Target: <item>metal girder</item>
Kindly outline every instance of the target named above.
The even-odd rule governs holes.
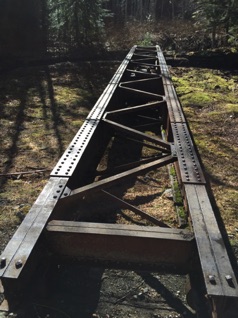
[[[204,185],[196,184],[197,185],[186,184],[185,186],[186,196],[191,216],[199,254],[204,278],[206,284],[207,292],[209,297],[218,296],[237,297],[238,285],[231,265],[229,259],[224,242],[215,217],[206,189]]]
[[[36,244],[50,217],[53,210],[59,201],[58,201],[66,186],[68,179],[66,178],[56,178],[52,177],[48,182],[36,201],[17,230],[5,249],[1,256],[1,260],[5,258],[4,267],[1,261],[0,276],[1,277],[14,279],[19,277],[27,262]]]
[[[118,69],[84,123],[53,170],[46,186],[7,246],[0,258],[0,277],[7,296],[11,294],[17,286],[24,287],[31,274],[38,262],[40,246],[49,242],[52,252],[64,256],[103,262],[113,265],[132,268],[141,264],[142,268],[153,268],[171,271],[193,271],[193,262],[198,252],[207,296],[211,301],[213,317],[220,318],[227,314],[227,304],[238,299],[238,285],[216,218],[207,193],[206,182],[192,136],[172,82],[167,64],[159,47],[142,47],[134,46]],[[166,224],[143,211],[139,208],[126,202],[123,198],[110,191],[113,186],[124,184],[127,180],[171,163],[175,165],[178,181],[192,226],[189,231],[178,229],[166,228]],[[119,206],[129,209],[161,227],[136,227],[126,225],[82,222],[69,222],[72,206],[81,207],[101,194]],[[129,141],[137,146],[140,150],[146,147],[154,150],[154,154],[149,158],[133,157],[127,162],[97,170],[110,142],[116,142],[114,140]],[[101,205],[93,202],[90,209],[92,215]],[[102,206],[102,210],[110,208],[106,203]]]
[[[193,243],[193,235],[188,231],[180,229],[172,229],[157,227],[147,227],[131,225],[129,226],[118,224],[114,224],[56,221],[50,221],[47,227],[47,236],[57,254],[68,257],[75,257],[85,262],[90,261],[101,263],[114,264],[118,267],[148,269],[160,269],[186,273],[193,267],[191,254],[194,248]]]

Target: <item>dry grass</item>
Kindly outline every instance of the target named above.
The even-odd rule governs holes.
[[[1,147],[0,160],[0,233],[6,235],[7,229],[15,228],[22,220],[48,180],[49,174],[65,149],[81,125],[100,94],[104,89],[114,72],[116,65],[98,67],[97,63],[88,63],[80,64],[64,63],[50,66],[30,68],[22,68],[6,73],[0,77],[0,123],[1,127],[0,134]],[[28,175],[22,174],[14,175],[15,172],[33,172]],[[39,168],[47,171],[40,173],[34,173]],[[97,72],[94,71],[97,66]]]

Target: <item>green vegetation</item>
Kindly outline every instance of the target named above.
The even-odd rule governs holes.
[[[201,69],[183,69],[179,68],[174,70],[174,82],[179,93],[180,99],[189,122],[193,135],[204,165],[207,177],[211,183],[212,188],[217,205],[228,230],[234,236],[232,240],[238,240],[236,229],[238,226],[237,216],[238,204],[237,200],[238,196],[238,182],[237,178],[238,172],[238,146],[237,142],[238,130],[238,98],[237,75],[232,73],[215,70]],[[200,96],[198,104],[197,95],[198,91]]]

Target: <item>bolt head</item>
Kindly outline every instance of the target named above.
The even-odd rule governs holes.
[[[6,265],[6,258],[5,257],[1,257],[0,262],[0,269],[4,268]]]
[[[227,281],[230,281],[228,282],[232,281],[232,276],[230,275],[226,275],[225,277]]]
[[[20,268],[24,265],[23,264],[22,260],[18,260],[17,262],[16,260],[15,266],[18,270]]]
[[[209,275],[209,279],[210,283],[215,284],[216,283],[215,276],[213,275]]]

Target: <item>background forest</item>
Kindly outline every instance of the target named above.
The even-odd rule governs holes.
[[[31,57],[49,55],[85,54],[89,48],[94,48],[98,51],[103,50],[113,50],[128,49],[135,44],[149,45],[160,44],[163,49],[180,51],[199,50],[220,46],[232,46],[233,48],[238,46],[238,0],[0,0],[0,57]]]

